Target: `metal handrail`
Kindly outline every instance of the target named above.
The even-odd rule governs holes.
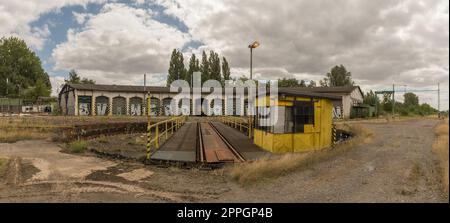
[[[150,152],[151,154],[151,150],[152,144],[156,150],[152,152],[155,152],[160,146],[160,138],[164,136],[166,141],[169,137],[169,131],[171,137],[181,126],[185,124],[187,117],[185,116],[179,116],[152,124],[147,126],[147,157],[149,158]],[[164,131],[160,132],[159,133],[160,128],[163,124],[164,126]],[[154,137],[150,137],[152,136],[152,129],[154,129]],[[169,128],[169,124],[170,122],[170,126]]]
[[[252,136],[252,131],[253,129],[251,117],[248,117],[247,119],[239,117],[227,116],[223,116],[220,118],[223,123],[233,128],[238,129],[240,130],[238,131],[244,132],[244,128],[245,129],[250,139]]]

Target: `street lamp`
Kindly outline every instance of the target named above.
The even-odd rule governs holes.
[[[257,41],[255,41],[247,47],[251,48],[250,49],[250,80],[252,80],[252,51],[253,49],[258,47],[261,44]]]

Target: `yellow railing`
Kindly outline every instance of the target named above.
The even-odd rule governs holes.
[[[155,147],[155,150],[159,149],[161,140],[163,139],[164,141],[169,139],[182,125],[184,125],[187,119],[187,116],[179,116],[155,123],[147,126],[147,159],[149,159],[152,151],[150,150]]]
[[[249,138],[252,138],[253,130],[253,117],[249,116],[250,117],[243,117],[225,116],[221,116],[220,119],[223,123],[242,132],[246,132]]]

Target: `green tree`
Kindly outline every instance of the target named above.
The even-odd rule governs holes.
[[[35,85],[28,88],[24,90],[23,95],[24,98],[29,99],[33,101],[37,101],[35,100],[42,96],[46,97],[49,96],[50,96],[51,91],[50,90],[46,85],[44,81],[40,79],[38,80],[37,80]]]
[[[418,112],[419,114],[425,116],[423,115],[427,115],[436,114],[437,113],[437,109],[436,109],[432,107],[428,104],[426,103],[421,104],[418,108]]]
[[[218,55],[218,54],[213,51],[210,51],[209,62],[209,69],[210,72],[209,77],[211,79],[216,80],[222,83],[221,72],[220,59]]]
[[[170,85],[173,81],[178,80],[185,79],[186,77],[187,71],[184,65],[184,61],[183,54],[179,51],[175,49],[172,52],[171,58],[169,66],[167,81],[167,86],[171,86]]]
[[[65,80],[65,83],[82,84],[95,84],[96,82],[94,80],[86,78],[81,78],[76,71],[76,70],[73,69],[69,71],[69,78]]]
[[[419,105],[419,99],[417,95],[413,93],[409,92],[410,93],[405,93],[404,96],[404,102],[405,106],[409,107],[411,106],[415,106]]]
[[[316,87],[316,82],[312,80],[310,80],[309,85],[308,83],[307,87]]]
[[[225,57],[223,57],[222,64],[222,80],[223,80],[222,84],[224,84],[226,80],[230,80],[231,76],[230,69],[228,62]]]
[[[201,76],[202,81],[201,79],[202,84],[207,80],[211,79],[210,78],[210,67],[208,59],[206,54],[204,50],[202,53],[202,60],[200,68]]]
[[[298,79],[292,78],[281,78],[283,79],[278,79],[278,86],[281,87],[306,87],[305,81],[301,80],[301,81],[296,80]]]
[[[81,81],[82,84],[94,84],[97,82],[93,80],[92,79],[84,78],[83,78]]]
[[[392,110],[393,103],[392,96],[391,94],[384,94],[383,96],[383,100],[381,104],[381,106],[385,112],[391,112]]]
[[[376,105],[378,100],[377,101],[377,96],[371,89],[369,93],[368,91],[364,96],[363,101],[364,104],[372,105]]]
[[[330,72],[328,73],[324,79],[320,81],[320,85],[323,86],[333,87],[338,86],[353,86],[354,84],[351,77],[351,72],[348,72],[344,66],[340,65],[341,66],[336,66],[332,68]]]
[[[12,37],[6,38],[4,37],[0,39],[0,96],[15,97],[20,97],[28,88],[33,87],[40,81],[41,81],[44,87],[49,91],[51,90],[51,86],[48,74],[44,70],[38,56],[26,45],[25,41],[16,37]]]
[[[245,76],[242,76],[237,79],[245,83],[248,79],[249,81],[249,78]]]
[[[78,84],[81,82],[81,79],[77,72],[73,69],[69,71],[69,78],[65,80],[65,83],[69,83]]]
[[[186,76],[185,79],[188,83],[192,84],[191,81],[192,77],[194,72],[199,72],[200,70],[199,60],[196,58],[195,54],[192,54],[191,58],[190,58],[188,71]]]

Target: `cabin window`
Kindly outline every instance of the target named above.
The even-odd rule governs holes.
[[[314,124],[314,103],[311,99],[311,101],[295,101],[294,103],[293,110],[294,128],[294,132],[304,132],[304,125],[309,124]]]
[[[258,111],[255,125],[256,129],[258,129],[267,132],[273,132],[272,127],[273,126],[269,126],[270,122],[271,108],[269,107],[258,107]]]
[[[294,120],[293,111],[293,107],[285,107],[285,119],[284,132],[287,133],[292,133],[294,128]]]

